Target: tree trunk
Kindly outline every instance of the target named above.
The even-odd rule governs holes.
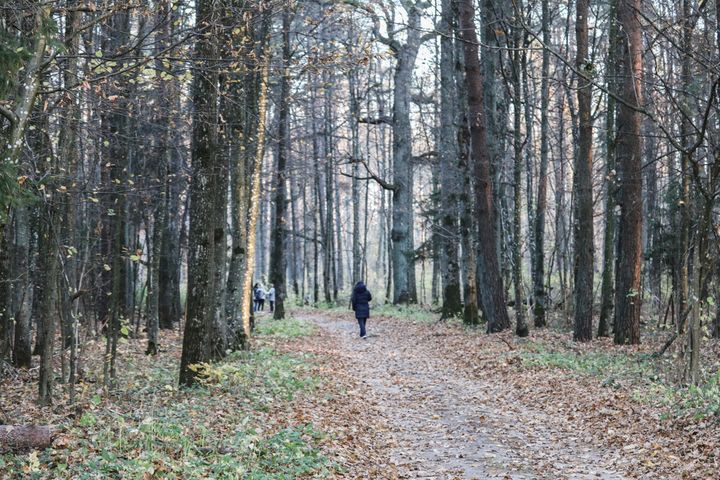
[[[410,116],[410,102],[412,79],[412,74],[420,45],[420,9],[414,4],[410,3],[407,7],[408,22],[407,37],[404,44],[396,48],[396,61],[393,89],[393,173],[393,201],[391,241],[392,239],[393,304],[413,302],[417,301],[414,270],[414,229],[413,196],[412,135]]]
[[[211,360],[210,334],[215,312],[213,281],[215,265],[214,237],[216,216],[214,212],[215,203],[213,196],[217,181],[214,171],[219,155],[216,136],[217,124],[217,99],[216,94],[217,72],[208,61],[217,57],[216,32],[211,28],[216,22],[215,4],[210,0],[199,0],[196,5],[197,26],[200,32],[195,48],[195,56],[199,59],[193,80],[193,98],[192,179],[190,187],[190,214],[188,268],[187,316],[184,333],[180,372],[180,385],[191,386],[197,381],[198,373],[192,366]]]
[[[279,117],[279,123],[277,157],[277,169],[275,183],[275,223],[272,229],[272,243],[270,273],[270,281],[276,292],[275,306],[273,318],[277,320],[285,318],[286,275],[287,265],[286,251],[287,211],[287,175],[286,170],[288,153],[291,149],[289,109],[290,95],[290,62],[291,58],[290,39],[291,13],[287,10],[283,13],[282,26],[282,60],[283,64],[280,82]]]
[[[157,355],[158,351],[159,307],[159,279],[160,259],[163,235],[162,226],[164,224],[165,206],[164,191],[155,210],[152,233],[150,261],[148,272],[147,315],[147,342],[146,355]]]
[[[13,317],[14,321],[14,328],[13,363],[17,368],[30,368],[32,361],[32,351],[31,342],[32,338],[31,325],[31,312],[32,286],[29,273],[30,261],[30,208],[20,204],[15,210],[14,220],[15,230],[14,228],[15,245],[12,252],[14,259],[14,271],[12,276],[15,280],[13,287],[15,296]]]
[[[589,0],[577,0],[576,9],[576,33],[577,55],[576,60],[578,91],[579,143],[574,172],[574,198],[575,204],[574,229],[575,273],[575,301],[574,340],[583,342],[592,340],[594,249],[592,183],[592,139],[592,92],[590,80],[585,77],[592,74],[592,67],[588,53],[588,26]]]
[[[357,90],[357,69],[351,69],[348,74],[349,100],[350,104],[349,113],[349,123],[351,131],[352,179],[352,192],[353,226],[352,249],[352,262],[351,289],[358,282],[362,280],[362,270],[363,256],[361,250],[361,242],[360,211],[361,207],[359,183],[360,171],[360,159],[359,130],[358,124],[359,114],[359,110]]]
[[[440,159],[439,171],[440,221],[440,228],[437,234],[438,242],[440,270],[442,277],[442,309],[441,318],[445,319],[460,315],[463,310],[461,295],[460,274],[458,251],[460,237],[458,229],[458,211],[459,189],[461,178],[458,169],[458,153],[456,126],[456,108],[458,92],[456,87],[455,68],[455,54],[453,42],[453,30],[454,16],[451,0],[442,0],[440,31],[440,120],[438,144]]]
[[[521,227],[522,217],[522,191],[523,141],[521,136],[522,120],[522,108],[521,99],[523,94],[521,86],[522,50],[522,31],[519,26],[513,26],[513,70],[512,74],[513,92],[513,143],[514,157],[513,180],[513,198],[514,202],[513,219],[512,270],[514,290],[516,325],[516,335],[520,337],[526,337],[529,333],[525,311],[522,278],[522,231]],[[522,5],[516,5],[517,10],[522,11]]]
[[[468,99],[472,153],[476,183],[475,192],[480,245],[479,260],[480,270],[479,287],[482,304],[488,323],[488,331],[492,333],[508,329],[510,324],[506,308],[505,294],[497,256],[496,237],[494,229],[495,221],[492,202],[492,183],[489,153],[487,143],[486,120],[483,99],[483,76],[478,56],[478,40],[474,23],[474,7],[471,0],[459,0],[459,18],[461,37],[464,42],[464,53]]]
[[[535,266],[533,273],[534,306],[533,310],[535,327],[541,328],[547,326],[546,313],[548,306],[548,299],[545,287],[545,220],[547,204],[547,182],[549,155],[549,119],[548,115],[550,95],[549,90],[550,44],[551,40],[550,33],[550,23],[551,23],[548,0],[542,0],[542,33],[543,43],[546,47],[542,53],[541,80],[541,103],[540,166],[538,180],[534,233],[535,253]]]
[[[41,207],[42,216],[40,220],[39,241],[39,251],[43,253],[39,257],[38,269],[43,273],[40,287],[39,298],[40,304],[38,313],[41,318],[42,341],[39,347],[40,353],[39,390],[39,404],[44,405],[52,404],[52,392],[54,381],[54,351],[56,324],[56,312],[55,308],[57,276],[58,268],[57,248],[55,234],[55,216],[52,198],[45,198],[44,203]]]
[[[172,329],[175,323],[181,321],[182,309],[180,290],[180,282],[182,258],[181,247],[181,225],[183,217],[181,197],[185,186],[183,171],[182,159],[174,147],[175,142],[179,140],[177,129],[179,120],[169,116],[163,143],[166,173],[163,183],[164,189],[164,214],[160,225],[162,242],[158,276],[158,313],[160,329]],[[180,111],[181,107],[179,82],[174,78],[162,80],[164,93],[172,111]],[[169,8],[169,4],[163,7],[163,15],[167,12],[170,16],[159,48],[167,47],[172,40],[180,13],[178,9]]]
[[[610,17],[614,20],[610,22],[608,56],[606,65],[608,94],[607,99],[606,126],[605,140],[606,146],[606,183],[605,226],[603,242],[603,266],[601,290],[601,303],[598,328],[598,337],[609,337],[609,321],[612,314],[614,293],[613,284],[613,272],[616,259],[615,253],[617,217],[615,211],[617,200],[617,187],[615,136],[616,99],[613,95],[617,93],[617,59],[619,51],[618,39],[618,23],[615,19],[617,4],[617,0],[613,0],[610,5]]]
[[[0,425],[0,451],[5,450],[15,451],[22,450],[43,450],[50,447],[59,432],[55,427],[51,426],[4,425]]]
[[[617,131],[617,161],[620,173],[620,200],[619,243],[618,247],[619,257],[616,284],[615,334],[614,339],[616,344],[640,344],[640,312],[641,302],[640,289],[642,254],[642,168],[640,126],[640,115],[637,111],[642,94],[641,86],[642,64],[642,42],[639,15],[641,4],[640,0],[618,0],[617,18],[627,40],[621,43],[621,83],[620,94],[622,101],[618,108]]]
[[[241,340],[241,345],[244,349],[249,350],[254,318],[251,305],[252,300],[251,296],[253,276],[255,269],[256,238],[258,215],[260,209],[263,162],[265,151],[265,137],[269,71],[270,57],[268,43],[267,30],[263,37],[263,52],[261,58],[262,72],[259,78],[257,108],[258,116],[257,129],[255,133],[255,157],[251,172],[251,180],[249,196],[250,207],[248,217],[247,260],[242,271],[242,303],[241,307],[243,332]],[[269,21],[271,11],[263,11],[264,23]]]

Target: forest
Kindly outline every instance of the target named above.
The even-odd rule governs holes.
[[[396,478],[720,479],[720,0],[1,0],[0,5],[0,479],[110,478],[177,479]],[[369,296],[369,319],[360,305]]]

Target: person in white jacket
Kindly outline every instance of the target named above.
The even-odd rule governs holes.
[[[271,284],[269,289],[267,293],[267,298],[269,302],[269,309],[271,313],[274,311],[275,299],[275,295],[276,295],[274,286]]]

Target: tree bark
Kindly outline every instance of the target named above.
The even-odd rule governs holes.
[[[519,25],[512,25],[514,50],[512,54],[513,66],[512,78],[513,90],[513,146],[514,154],[513,177],[513,199],[514,203],[513,216],[512,271],[514,291],[516,325],[515,334],[520,337],[526,337],[529,333],[525,311],[522,278],[522,200],[523,142],[521,133],[522,123],[522,105],[521,101],[523,94],[521,83],[522,55],[522,31]],[[515,14],[519,15],[523,5],[515,5],[516,10]],[[530,190],[527,197],[531,195]]]
[[[275,182],[275,223],[272,229],[272,243],[270,273],[270,282],[275,289],[276,295],[273,318],[277,320],[285,319],[285,308],[284,304],[286,293],[287,247],[286,243],[287,219],[287,174],[286,170],[289,151],[291,147],[290,143],[289,114],[290,90],[290,66],[291,54],[290,36],[291,14],[286,8],[282,20],[282,60],[283,64],[280,82],[279,117],[278,143],[277,154],[277,168]]]
[[[534,233],[535,253],[535,266],[533,270],[533,280],[534,306],[533,310],[535,327],[541,328],[547,326],[546,313],[548,306],[548,299],[545,287],[545,220],[547,204],[547,182],[549,155],[549,118],[548,114],[550,97],[549,90],[550,44],[551,40],[550,31],[550,23],[551,23],[548,0],[542,0],[542,33],[543,43],[546,47],[542,53],[541,80],[541,107],[540,158],[540,166],[538,180]]]
[[[193,173],[190,189],[190,214],[188,268],[187,316],[184,333],[180,372],[180,385],[191,386],[198,380],[198,373],[193,366],[210,360],[210,334],[215,312],[213,281],[215,262],[215,244],[214,239],[215,221],[213,193],[217,183],[214,170],[218,159],[216,130],[217,126],[217,71],[208,64],[208,59],[216,58],[217,50],[214,25],[217,21],[215,5],[211,0],[199,0],[196,5],[196,15],[199,34],[195,48],[195,56],[200,59],[193,78],[193,117],[192,160]]]
[[[44,405],[52,404],[52,393],[54,381],[54,351],[56,324],[56,312],[55,307],[58,264],[55,231],[55,216],[52,198],[46,198],[41,208],[42,216],[40,220],[39,243],[40,254],[38,268],[43,274],[40,287],[40,304],[38,313],[41,318],[42,341],[39,347],[40,353],[39,390],[39,404]]]
[[[617,0],[613,0],[610,5],[610,21],[608,56],[606,65],[608,94],[607,98],[606,127],[605,139],[606,147],[606,183],[605,226],[603,242],[603,267],[601,289],[601,303],[598,327],[598,337],[609,337],[609,322],[612,314],[614,293],[613,280],[614,267],[616,260],[615,250],[616,244],[617,216],[615,212],[617,201],[616,146],[615,132],[616,100],[614,96],[617,92],[617,59],[620,47],[618,43],[619,39],[618,22],[616,18]]]
[[[594,250],[592,182],[592,90],[590,80],[586,77],[592,74],[592,66],[588,53],[588,26],[589,0],[576,0],[576,36],[577,52],[576,63],[578,88],[577,92],[578,102],[579,136],[578,154],[575,162],[574,177],[574,199],[575,203],[574,228],[575,274],[574,295],[575,299],[574,339],[581,342],[590,341],[592,337]]]
[[[55,427],[51,426],[4,425],[0,425],[0,450],[9,450],[13,451],[24,450],[42,450],[51,446],[59,432]]]
[[[478,56],[478,40],[474,23],[474,7],[471,0],[459,0],[459,20],[461,32],[461,38],[464,42],[464,53],[470,125],[471,147],[476,182],[475,191],[480,246],[479,259],[480,272],[479,287],[482,304],[488,323],[488,332],[499,332],[510,327],[509,319],[506,308],[505,294],[497,256],[494,213],[492,202],[492,181],[487,141],[486,122],[483,100],[483,76]]]
[[[420,33],[420,7],[413,2],[406,2],[406,10],[408,17],[407,37],[405,43],[395,48],[396,60],[393,90],[393,186],[393,201],[391,241],[392,239],[393,304],[413,302],[417,301],[414,270],[414,230],[413,197],[412,134],[410,115],[410,105],[412,74],[421,42]]]
[[[32,339],[31,322],[31,310],[32,288],[29,272],[30,262],[30,210],[27,206],[21,205],[16,208],[14,221],[15,227],[15,244],[12,252],[15,262],[13,277],[15,281],[13,286],[15,299],[13,316],[14,322],[14,341],[12,354],[13,364],[19,368],[30,368],[32,361],[32,350],[31,343]]]
[[[614,339],[615,344],[640,344],[640,311],[641,303],[640,288],[642,256],[642,170],[640,126],[640,115],[636,110],[642,97],[641,83],[642,69],[642,50],[641,27],[639,19],[641,4],[640,0],[618,0],[617,18],[624,33],[625,39],[621,44],[621,84],[620,93],[622,100],[618,110],[617,133],[617,161],[620,172],[620,203],[621,209],[619,225],[619,259],[616,280],[615,332]]]
[[[440,267],[442,278],[442,308],[441,319],[450,318],[460,315],[463,309],[460,283],[458,250],[459,242],[458,219],[458,189],[461,181],[458,169],[458,150],[455,124],[457,97],[457,92],[455,75],[453,35],[453,12],[451,0],[442,0],[440,32],[440,131],[439,140],[440,162],[440,225],[439,240]]]

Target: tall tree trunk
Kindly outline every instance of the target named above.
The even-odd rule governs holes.
[[[32,337],[31,326],[31,317],[32,284],[30,280],[29,270],[30,264],[30,208],[20,205],[15,209],[14,228],[15,245],[12,252],[14,260],[15,296],[13,317],[14,325],[13,364],[19,368],[31,368],[32,352],[31,341]]]
[[[458,150],[455,123],[456,116],[457,92],[455,74],[455,60],[453,40],[453,12],[451,0],[442,0],[442,6],[440,30],[440,126],[439,130],[440,172],[440,223],[439,242],[440,268],[442,276],[442,311],[441,318],[450,318],[460,315],[463,309],[460,286],[458,248],[459,242],[458,219],[458,189],[461,179],[458,169]]]
[[[574,172],[574,199],[575,205],[574,228],[575,276],[574,293],[575,301],[574,340],[583,342],[592,340],[594,250],[592,180],[592,90],[590,81],[587,77],[593,72],[588,50],[588,26],[589,0],[576,0],[576,36],[577,54],[576,61],[578,89],[577,94],[578,99],[579,143]]]
[[[192,179],[190,187],[190,213],[188,269],[187,316],[184,333],[180,372],[180,385],[193,386],[199,375],[193,366],[210,360],[210,333],[215,314],[214,278],[215,260],[215,246],[214,237],[216,216],[214,210],[215,204],[213,195],[217,182],[215,170],[219,158],[216,133],[217,125],[217,71],[209,62],[217,56],[216,32],[213,26],[217,23],[215,3],[210,0],[199,0],[196,5],[196,17],[199,34],[195,47],[195,56],[199,59],[193,80],[193,96]]]
[[[286,275],[287,265],[286,253],[287,209],[287,185],[286,170],[288,153],[290,149],[289,109],[290,93],[290,62],[291,58],[290,45],[290,36],[291,14],[287,9],[283,14],[282,25],[282,60],[283,64],[280,82],[279,117],[279,123],[277,157],[277,167],[275,183],[275,223],[272,229],[272,243],[270,273],[270,281],[276,292],[274,319],[278,320],[285,318]]]
[[[471,0],[459,0],[459,21],[461,32],[461,37],[464,42],[464,53],[469,112],[472,156],[474,162],[476,207],[479,226],[479,241],[481,248],[479,255],[480,274],[479,287],[482,304],[488,323],[488,331],[492,333],[501,331],[511,327],[506,308],[505,294],[497,256],[496,237],[494,229],[495,221],[492,202],[492,183],[489,154],[487,144],[486,119],[483,100],[483,76],[478,56],[478,41],[474,21],[474,7]]]
[[[608,56],[606,65],[608,94],[607,99],[606,126],[605,140],[606,146],[606,179],[605,228],[603,242],[603,268],[601,290],[601,304],[598,327],[598,337],[604,337],[609,336],[609,321],[612,314],[614,293],[613,282],[613,274],[616,258],[615,254],[617,221],[616,208],[618,187],[617,183],[616,164],[615,133],[616,100],[614,96],[617,92],[617,59],[619,51],[619,40],[618,23],[615,18],[617,6],[617,0],[613,0],[610,5],[610,18],[614,19],[610,22]]]
[[[642,70],[642,49],[641,28],[639,17],[641,10],[641,0],[618,0],[617,18],[626,39],[621,44],[621,85],[620,94],[622,101],[618,108],[617,131],[617,161],[620,174],[620,199],[619,243],[618,247],[619,257],[616,284],[615,334],[614,340],[616,344],[640,344],[640,312],[641,302],[640,289],[642,254],[642,171],[640,117],[637,109],[642,98],[641,82]]]
[[[156,208],[153,222],[150,261],[148,272],[147,315],[147,342],[146,355],[156,355],[158,351],[159,307],[159,292],[160,286],[159,279],[160,259],[163,235],[162,226],[164,223],[165,207],[164,188]]]
[[[39,404],[44,405],[52,404],[52,392],[54,380],[54,350],[56,326],[56,313],[55,304],[57,292],[57,278],[58,268],[57,245],[55,235],[55,212],[52,198],[45,197],[43,204],[40,208],[42,215],[39,224],[39,251],[43,253],[39,256],[38,269],[43,272],[38,299],[40,303],[38,313],[42,319],[41,325],[42,331],[42,341],[39,346],[40,352],[39,387]],[[47,188],[48,193],[55,189]]]
[[[512,29],[513,33],[513,70],[512,74],[513,92],[513,143],[514,155],[513,184],[514,188],[513,197],[514,202],[513,219],[512,270],[514,290],[516,325],[516,336],[526,337],[529,333],[525,311],[522,278],[522,191],[523,142],[521,133],[522,123],[522,104],[521,100],[523,94],[521,85],[522,51],[522,31],[519,25],[514,25]],[[519,16],[523,5],[515,5],[516,10],[515,14]]]
[[[535,266],[533,273],[534,306],[533,310],[535,327],[541,328],[547,326],[546,313],[548,306],[548,298],[544,283],[545,269],[545,220],[547,204],[547,182],[549,155],[549,104],[550,98],[549,89],[550,45],[551,40],[550,31],[550,23],[549,0],[542,0],[542,35],[544,47],[542,54],[541,79],[541,101],[540,166],[538,180],[534,233],[535,253]]]
[[[404,44],[395,47],[396,61],[393,89],[393,182],[394,186],[393,195],[392,226],[391,237],[392,243],[393,303],[417,302],[414,269],[414,229],[413,196],[412,135],[410,116],[410,103],[412,76],[420,44],[420,9],[413,3],[408,2],[407,8],[408,22],[407,37]]]
[[[177,130],[180,122],[170,114],[164,133],[163,148],[164,148],[166,175],[164,181],[164,213],[160,227],[162,231],[162,241],[158,277],[158,307],[159,329],[172,329],[175,322],[179,322],[182,315],[182,306],[180,290],[180,280],[182,264],[181,241],[181,226],[183,215],[181,198],[186,185],[184,181],[182,159],[174,146],[179,137]],[[169,1],[163,5],[161,15],[168,14],[169,18],[163,30],[159,48],[168,47],[175,33],[180,15],[180,9],[172,9]],[[175,78],[163,79],[161,74],[163,94],[172,111],[180,111],[182,107],[179,81]]]
[[[106,348],[104,361],[103,382],[106,387],[114,386],[116,379],[116,355],[122,320],[129,315],[128,305],[134,295],[128,295],[128,271],[125,259],[128,250],[127,211],[128,199],[126,193],[122,191],[128,184],[129,172],[132,160],[132,145],[128,140],[135,116],[132,111],[134,107],[130,99],[131,88],[124,85],[109,84],[105,93],[117,95],[117,99],[106,104],[107,111],[104,120],[108,141],[104,152],[105,166],[105,183],[112,193],[108,197],[106,220],[103,230],[105,246],[105,262],[102,266],[104,285],[109,296],[103,303],[103,309],[107,319]],[[111,22],[107,29],[109,37],[107,48],[114,50],[123,48],[130,36],[131,18],[129,11],[121,11],[112,15]],[[119,62],[114,71],[122,69],[124,64]]]
[[[258,116],[257,129],[255,135],[255,157],[251,172],[251,182],[249,196],[250,207],[248,217],[247,260],[243,268],[242,303],[241,307],[243,332],[241,345],[245,350],[249,349],[254,318],[252,314],[251,297],[253,277],[255,266],[256,234],[261,197],[263,162],[265,151],[265,138],[269,69],[270,58],[267,34],[267,28],[263,37],[263,52],[261,56],[262,72],[259,79],[257,107]],[[263,12],[265,22],[269,22],[271,10],[269,9]]]
[[[352,178],[352,205],[353,213],[352,262],[351,289],[358,282],[362,280],[362,271],[363,255],[361,251],[361,242],[360,209],[361,209],[359,180],[360,174],[360,147],[358,119],[359,119],[359,109],[357,69],[352,68],[348,74],[349,102],[349,124],[351,132]]]

